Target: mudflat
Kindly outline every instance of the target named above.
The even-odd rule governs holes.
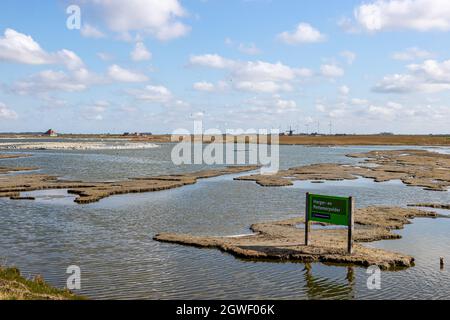
[[[60,180],[58,177],[44,174],[25,174],[4,176],[0,176],[0,197],[7,197],[18,200],[23,199],[20,192],[26,192],[39,190],[58,189],[68,189],[68,193],[76,195],[75,203],[84,204],[95,202],[110,196],[122,194],[162,191],[196,183],[198,179],[210,178],[228,174],[232,174],[255,170],[259,168],[258,166],[233,166],[220,169],[206,170],[190,173],[173,175],[133,178],[128,180],[113,182],[87,182]],[[27,170],[32,168],[4,168],[4,172]]]
[[[437,191],[446,191],[450,186],[450,155],[437,153],[424,150],[392,150],[390,151],[373,151],[365,153],[349,154],[348,157],[364,159],[362,163],[358,164],[315,164],[307,166],[302,166],[280,171],[277,174],[269,176],[257,174],[248,176],[239,177],[234,180],[254,181],[258,184],[265,187],[277,187],[293,185],[293,181],[303,181],[310,180],[314,181],[335,180],[355,180],[361,177],[374,179],[375,182],[383,182],[393,180],[401,180],[405,185],[412,186],[422,187],[426,190]]]
[[[254,235],[238,237],[204,237],[185,234],[161,233],[154,236],[154,240],[162,242],[193,246],[203,248],[216,248],[240,258],[260,260],[267,260],[301,262],[316,262],[365,266],[378,265],[381,269],[392,270],[414,266],[414,258],[408,255],[364,246],[362,243],[388,239],[398,239],[402,237],[391,230],[402,229],[405,224],[409,224],[411,219],[418,217],[437,218],[442,216],[434,212],[408,208],[388,207],[368,207],[363,209],[357,209],[355,213],[354,251],[351,255],[347,253],[347,230],[340,228],[325,228],[319,229],[313,228],[310,234],[310,245],[305,247],[304,238],[304,217],[299,217],[293,219],[255,224],[250,227]],[[327,225],[322,223],[314,223],[314,225]]]

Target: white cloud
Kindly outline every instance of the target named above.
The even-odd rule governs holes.
[[[357,56],[356,55],[354,52],[346,50],[341,52],[340,55],[345,58],[348,65],[352,65],[354,61],[355,61]]]
[[[258,116],[265,115],[280,115],[298,111],[297,103],[293,100],[282,99],[279,95],[274,95],[270,98],[266,99],[261,99],[253,98],[246,101],[242,104],[250,108],[243,109],[241,108],[236,112],[241,116],[246,113],[254,118],[257,113]]]
[[[429,31],[433,30],[442,31],[450,31],[450,2],[446,0],[377,0],[369,3],[365,3],[356,8],[354,13],[357,22],[365,29],[372,32],[388,30],[395,30],[408,29],[420,31]]]
[[[106,61],[111,61],[113,59],[112,55],[109,54],[104,52],[98,52],[97,55],[101,60]]]
[[[190,31],[190,27],[181,22],[180,19],[186,16],[186,12],[178,0],[130,0],[126,1],[120,0],[88,0],[82,1],[78,1],[83,4],[88,3],[94,6],[100,14],[108,27],[112,31],[124,34],[135,31],[145,34],[149,34],[161,40],[168,40],[180,37],[185,35]]]
[[[106,37],[104,36],[106,35],[95,27],[89,24],[84,24],[80,32],[83,37],[90,38],[98,39]]]
[[[82,117],[88,120],[91,120],[100,121],[104,119],[104,114],[107,110],[110,105],[109,102],[105,101],[96,101],[94,104],[84,107],[81,112]]]
[[[14,120],[18,118],[18,114],[14,111],[7,107],[4,103],[0,102],[0,120]]]
[[[2,60],[15,62],[19,63],[40,65],[38,64],[49,64],[51,60],[49,55],[42,49],[38,43],[34,41],[31,37],[23,34],[11,29],[6,29],[4,33],[4,37],[0,39],[0,59]]]
[[[20,81],[16,82],[12,85],[10,90],[15,93],[21,95],[34,95],[52,91],[75,92],[83,91],[87,89],[87,84],[84,84],[80,76],[70,75],[61,71],[45,70]]]
[[[0,37],[0,61],[4,61],[11,62],[34,65],[57,64],[61,64],[66,66],[70,69],[82,68],[83,64],[82,60],[73,52],[65,49],[59,51],[55,53],[48,53],[44,50],[41,47],[38,43],[34,41],[32,37],[18,32],[11,29],[6,29],[4,33],[4,37]]]
[[[250,55],[256,55],[261,54],[261,51],[254,43],[246,44],[241,43],[238,48],[239,51],[245,54]]]
[[[369,101],[365,99],[356,98],[352,98],[350,102],[353,105],[357,106],[361,106],[369,104]]]
[[[295,69],[285,65],[280,62],[274,63],[270,63],[262,61],[249,61],[247,62],[237,64],[235,68],[233,68],[231,76],[235,81],[235,87],[240,90],[264,93],[274,93],[280,91],[288,91],[292,90],[291,82],[298,76],[306,76],[306,69]]]
[[[233,73],[236,77],[242,80],[261,81],[287,81],[295,79],[296,74],[294,69],[279,62],[275,63],[270,63],[262,61],[248,61],[235,69]]]
[[[347,86],[344,85],[339,88],[339,92],[343,95],[348,95],[350,92],[350,88]]]
[[[63,49],[58,52],[54,55],[56,59],[56,61],[60,63],[65,65],[69,70],[76,70],[80,69],[84,67],[84,64],[82,60],[73,52],[69,50]]]
[[[144,89],[136,90],[135,89],[127,91],[137,99],[144,101],[166,104],[173,102],[174,97],[170,90],[163,86],[159,86],[148,85]]]
[[[228,83],[224,81],[219,81],[215,84],[210,82],[204,81],[200,81],[202,82],[198,82],[194,83],[193,88],[198,91],[209,92],[219,92],[227,90],[229,87]]]
[[[131,53],[131,56],[132,60],[137,61],[141,61],[150,60],[152,57],[152,55],[150,51],[148,51],[148,50],[143,42],[137,42],[134,49]]]
[[[280,62],[272,63],[261,61],[239,61],[227,59],[215,54],[204,54],[206,55],[191,56],[190,61],[191,65],[196,65],[219,69],[227,69],[231,72],[229,76],[232,80],[234,87],[238,90],[261,93],[274,93],[280,91],[288,91],[292,90],[291,82],[300,77],[310,77],[314,73],[310,70],[305,68],[292,68]]]
[[[385,93],[401,93],[418,92],[433,93],[450,90],[450,60],[439,62],[435,60],[427,60],[420,64],[411,64],[407,66],[409,73],[405,74],[394,74],[385,76],[375,87],[373,91]]]
[[[204,82],[198,82],[194,83],[193,87],[195,90],[202,91],[211,92],[215,90],[215,88],[214,84],[208,82],[202,81]]]
[[[235,62],[231,60],[223,58],[222,56],[215,54],[205,54],[203,55],[194,55],[190,57],[190,63],[193,65],[203,66],[206,67],[223,69],[233,67],[235,64]]]
[[[108,75],[112,80],[122,82],[131,82],[129,83],[138,82],[144,82],[149,80],[148,77],[143,74],[131,71],[121,67],[117,65],[113,65],[109,67],[108,71]]]
[[[321,73],[324,76],[330,78],[334,78],[341,77],[345,74],[344,70],[336,65],[332,64],[325,64],[320,67]]]
[[[307,43],[315,43],[324,41],[326,37],[319,31],[307,23],[299,23],[295,30],[291,32],[287,31],[281,33],[277,36],[279,40],[285,43],[290,45]]]
[[[406,50],[399,52],[395,52],[392,56],[393,59],[398,60],[405,61],[409,61],[419,59],[423,59],[432,57],[434,55],[430,52],[416,47],[410,47],[412,48],[407,48]]]
[[[239,90],[258,93],[274,93],[282,91],[291,91],[293,87],[289,84],[283,83],[278,83],[274,81],[240,81],[235,84],[235,88]]]

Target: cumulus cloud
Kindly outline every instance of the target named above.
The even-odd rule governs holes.
[[[141,73],[134,72],[116,65],[113,65],[109,67],[108,71],[108,75],[112,80],[120,82],[128,82],[132,83],[137,82],[144,82],[149,80],[148,77]]]
[[[157,0],[130,0],[126,1],[120,0],[79,0],[83,5],[87,4],[94,7],[109,29],[115,32],[123,34],[130,32],[138,32],[151,35],[161,40],[168,40],[180,37],[185,35],[190,31],[190,27],[179,20],[188,15],[178,0],[167,0],[163,1]]]
[[[393,53],[392,58],[396,60],[405,61],[410,61],[418,59],[424,59],[432,57],[434,55],[430,52],[416,47],[410,47],[412,48],[408,48],[403,51]]]
[[[84,24],[80,32],[83,37],[90,38],[98,39],[106,37],[105,36],[105,34],[95,27],[89,24]]]
[[[131,71],[117,65],[113,65],[108,68],[107,74],[96,74],[85,68],[70,70],[70,72],[50,70],[45,70],[27,77],[26,78],[15,82],[6,88],[9,92],[21,95],[41,95],[50,92],[79,92],[84,91],[95,85],[102,85],[114,82],[121,82],[134,83],[147,81],[148,77],[142,74]]]
[[[18,114],[14,111],[9,108],[8,107],[8,106],[1,102],[0,103],[0,120],[14,120],[18,118]]]
[[[109,61],[113,59],[113,56],[111,54],[103,52],[98,52],[97,55],[101,60],[105,61]]]
[[[420,64],[411,64],[407,66],[409,72],[404,74],[394,74],[385,76],[374,88],[374,91],[385,93],[401,93],[418,92],[433,93],[450,90],[450,60],[441,62],[429,59]]]
[[[344,95],[348,95],[350,92],[350,88],[347,86],[344,85],[340,87],[339,90],[340,94]]]
[[[152,57],[152,55],[150,51],[148,50],[143,42],[137,42],[134,49],[131,53],[131,57],[133,61],[143,61],[150,60]]]
[[[143,89],[137,89],[129,90],[128,93],[135,97],[138,100],[167,104],[174,101],[174,97],[170,90],[163,86],[148,85]]]
[[[310,25],[310,24],[302,22],[298,24],[295,30],[291,31],[285,31],[281,33],[276,37],[283,42],[290,45],[309,43],[315,43],[324,41],[327,38],[321,32]]]
[[[200,66],[206,67],[223,69],[228,68],[235,66],[235,62],[232,60],[224,58],[221,56],[217,54],[206,54],[202,55],[194,55],[190,57],[190,64]]]
[[[41,47],[31,36],[23,34],[12,29],[6,29],[3,37],[0,37],[0,61],[12,62],[17,63],[33,65],[60,64],[64,65],[71,69],[81,68],[83,64],[82,60],[72,51],[64,49],[54,53],[49,53],[42,49]]]
[[[355,61],[357,56],[354,52],[346,50],[347,51],[343,51],[339,54],[344,58],[345,58],[348,65],[352,65],[354,61]]]
[[[198,91],[202,91],[211,92],[215,90],[215,87],[213,83],[202,81],[203,82],[198,82],[194,83],[193,88]]]
[[[206,55],[191,56],[190,63],[192,65],[204,66],[219,69],[227,69],[230,73],[229,77],[231,78],[235,89],[245,91],[261,93],[275,93],[279,91],[288,91],[292,90],[291,82],[300,77],[309,77],[313,74],[311,70],[304,68],[292,68],[280,62],[272,63],[261,61],[240,61],[227,59],[215,54],[204,54]]]
[[[356,20],[366,31],[374,32],[388,30],[395,30],[408,29],[420,31],[450,31],[450,2],[446,0],[377,0],[369,3],[365,3],[357,7],[354,12]]]
[[[255,114],[262,115],[276,115],[289,114],[287,113],[298,111],[298,107],[296,101],[292,100],[285,99],[277,95],[273,95],[271,98],[265,99],[252,98],[247,100],[243,104],[245,108],[244,109],[237,110],[237,114],[248,113],[254,117],[255,117]]]
[[[242,44],[239,44],[238,49],[240,52],[249,55],[256,55],[261,54],[261,50],[253,43],[247,44],[240,43]]]
[[[81,113],[82,117],[86,119],[87,120],[91,120],[100,121],[104,119],[104,114],[110,105],[109,102],[105,101],[97,101],[91,105],[83,107]]]
[[[74,92],[79,92],[87,89],[87,83],[84,82],[84,76],[75,74],[68,74],[62,71],[45,70],[34,75],[32,75],[23,80],[18,81],[13,84],[10,89],[13,93],[21,95],[37,95],[51,91]]]
[[[335,78],[344,76],[345,73],[343,69],[336,65],[332,64],[325,64],[320,67],[321,74],[325,77],[330,78]]]

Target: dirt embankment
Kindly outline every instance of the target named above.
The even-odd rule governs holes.
[[[0,160],[5,159],[11,159],[20,158],[29,157],[32,155],[22,154],[0,154]]]
[[[152,192],[177,188],[187,185],[195,184],[198,179],[210,178],[228,174],[233,174],[256,170],[259,166],[233,166],[222,169],[206,170],[197,172],[174,175],[135,178],[127,180],[114,182],[92,182],[68,181],[57,179],[59,177],[42,174],[25,174],[10,176],[0,176],[0,197],[7,197],[20,200],[22,192],[53,189],[67,189],[70,194],[78,195],[74,202],[81,204],[96,202],[104,198],[114,195],[134,193]],[[7,172],[15,170],[8,167]],[[18,170],[21,168],[14,168]]]
[[[53,287],[46,283],[40,276],[34,277],[34,279],[30,280],[23,277],[17,268],[5,268],[0,266],[0,300],[83,300],[86,298],[74,294],[68,290],[61,290]]]
[[[424,150],[397,150],[393,151],[374,151],[358,154],[350,154],[349,157],[365,159],[361,164],[353,165],[335,164],[331,163],[327,164],[316,164],[307,166],[297,167],[280,171],[276,175],[268,176],[258,174],[254,175],[239,177],[236,180],[254,181],[262,186],[269,187],[276,187],[293,185],[293,181],[303,181],[310,180],[314,181],[333,180],[354,180],[360,177],[370,178],[377,182],[383,182],[393,180],[401,180],[405,185],[422,187],[426,190],[437,191],[446,191],[450,186],[450,155],[431,152]]]
[[[188,235],[168,233],[162,233],[154,236],[154,240],[163,242],[194,246],[202,248],[216,248],[240,258],[251,259],[306,262],[318,262],[336,264],[346,264],[364,266],[378,265],[382,269],[389,270],[414,266],[414,258],[403,254],[367,247],[360,243],[389,239],[397,239],[401,236],[391,231],[393,230],[402,229],[405,224],[409,224],[411,219],[418,217],[424,217],[435,218],[440,217],[437,213],[408,208],[386,207],[370,207],[362,209],[358,209],[355,214],[354,247],[354,252],[351,256],[347,252],[347,230],[339,228],[325,228],[317,229],[313,227],[310,236],[310,245],[305,247],[304,238],[304,217],[287,220],[255,224],[250,227],[255,234],[250,236],[236,237],[203,237]],[[317,223],[315,225],[326,225]]]

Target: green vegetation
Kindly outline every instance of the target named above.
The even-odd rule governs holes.
[[[17,268],[5,268],[0,266],[0,300],[82,300],[86,298],[74,295],[73,293],[68,290],[61,290],[53,287],[48,284],[39,276],[37,276],[31,280],[25,279]]]

